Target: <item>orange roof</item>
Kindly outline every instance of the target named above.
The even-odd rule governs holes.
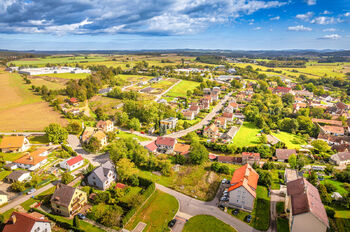
[[[34,151],[30,153],[30,155],[35,156],[35,155],[39,155],[47,151],[48,150],[50,149],[47,147],[40,147],[38,148]]]
[[[208,126],[204,129],[205,131],[210,130],[214,131],[215,132],[219,131],[218,130],[218,129],[215,124],[210,124],[212,125]]]
[[[31,215],[27,213],[17,212],[13,212],[9,221],[5,226],[3,230],[3,232],[20,232],[18,231],[24,232],[28,232],[32,231],[35,223],[38,222],[42,222],[49,223],[49,221],[44,219],[37,218],[33,215]],[[16,220],[13,221],[13,218],[14,219]]]
[[[100,141],[106,137],[106,136],[102,131],[98,131],[92,136],[95,137]]]
[[[182,154],[183,155],[187,154],[188,153],[190,149],[190,145],[180,143],[176,143],[178,144],[175,144],[174,151]]]
[[[8,136],[3,138],[0,144],[0,149],[9,148],[21,148],[23,146],[25,137],[23,136]]]
[[[41,153],[37,154],[34,153],[34,155],[31,153],[27,153],[27,154],[18,159],[12,162],[16,163],[29,165],[33,165],[34,166],[39,163],[48,158],[45,156],[40,156]]]
[[[326,125],[322,127],[323,130],[328,132],[340,134],[344,134],[344,128],[342,127],[334,126],[330,126]]]
[[[231,180],[231,184],[232,186],[227,191],[231,191],[241,186],[245,187],[252,195],[252,196],[256,197],[256,193],[255,191],[257,187],[257,183],[259,178],[259,176],[253,168],[248,164],[246,164],[235,171]]]

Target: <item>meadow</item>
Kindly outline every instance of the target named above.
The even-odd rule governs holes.
[[[43,101],[40,96],[34,94],[30,89],[31,85],[26,85],[19,74],[11,73],[2,73],[0,76],[0,131],[41,131],[45,127],[51,123],[54,122],[62,124],[66,124],[67,122],[60,114],[52,109],[47,102]]]
[[[45,76],[57,78],[70,79],[84,79],[90,75],[89,73],[76,73],[78,74],[70,73],[55,73],[51,74],[42,74],[37,76]]]
[[[182,81],[172,88],[166,95],[170,97],[185,97],[187,96],[187,92],[188,90],[192,91],[194,89],[201,84],[198,82],[183,80]]]
[[[300,148],[300,145],[305,145],[308,143],[300,136],[296,135],[286,132],[281,132],[277,133],[273,133],[271,134],[280,140],[280,141],[284,142],[289,149]]]
[[[50,90],[55,90],[64,89],[65,87],[65,85],[61,83],[53,81],[46,80],[41,78],[30,78],[31,84],[32,85],[39,87],[40,87],[44,85]]]
[[[233,140],[233,144],[238,147],[243,147],[247,146],[260,144],[258,135],[256,134],[260,133],[260,129],[256,127],[253,123],[249,122],[244,122],[242,126],[240,128]]]
[[[183,230],[185,232],[190,232],[194,231],[201,232],[209,232],[213,231],[230,232],[235,232],[236,230],[229,225],[212,216],[208,215],[199,215],[191,218],[187,221]]]

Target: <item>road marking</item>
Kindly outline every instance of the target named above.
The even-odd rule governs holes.
[[[176,216],[183,218],[187,220],[191,218],[193,216],[182,212],[178,212]]]

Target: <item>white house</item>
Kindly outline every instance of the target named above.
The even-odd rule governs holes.
[[[82,166],[83,166],[84,162],[83,156],[79,155],[74,157],[63,161],[60,163],[60,167],[69,171],[75,170],[76,169]]]
[[[6,180],[11,183],[18,181],[21,182],[27,181],[31,179],[30,172],[28,172],[21,170],[17,170],[19,171],[14,171],[6,177]]]
[[[23,152],[29,149],[30,148],[30,144],[28,140],[25,136],[5,136],[7,137],[3,137],[0,144],[0,148],[2,152]]]
[[[104,190],[110,187],[111,183],[112,183],[116,180],[117,176],[114,165],[109,161],[108,161],[104,163],[99,167],[93,170],[87,179],[89,185],[96,187],[96,188]]]
[[[35,232],[51,232],[51,225],[50,221],[46,220],[43,215],[37,213],[33,213],[13,212],[10,218],[6,223],[3,228],[3,232]]]
[[[20,158],[12,162],[15,164],[20,168],[25,169],[32,171],[36,170],[42,166],[47,162],[48,148],[44,147],[42,147],[30,153],[28,153]]]
[[[346,152],[339,152],[331,156],[330,158],[333,163],[339,166],[347,165],[350,164],[350,152],[344,151]]]

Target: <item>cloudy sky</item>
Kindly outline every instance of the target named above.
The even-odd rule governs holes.
[[[202,49],[239,49],[243,50],[264,49],[350,49],[350,0],[193,0],[0,0],[0,49],[39,50],[76,50],[80,49],[97,50],[103,49],[116,50],[195,48]]]

